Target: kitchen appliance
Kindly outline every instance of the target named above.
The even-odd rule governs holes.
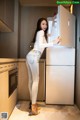
[[[16,69],[10,70],[9,73],[9,96],[12,94],[17,87],[18,79],[18,72],[17,67]]]
[[[49,17],[47,18],[49,27],[48,33],[52,35],[49,37],[48,38],[49,43],[50,42],[54,40],[55,40],[56,37],[59,36],[61,37],[61,41],[60,45],[68,47],[74,47],[75,49],[75,16],[72,14],[65,8],[61,5],[59,6],[58,7],[58,13],[53,17]]]
[[[47,31],[53,35],[53,36],[48,39],[49,42],[54,39],[58,36],[61,36],[62,39],[60,45],[56,45],[52,47],[48,48],[47,47],[46,54],[46,104],[70,104],[70,105],[74,104],[74,92],[75,68],[75,16],[70,13],[68,13],[70,12],[63,7],[64,6],[60,6],[62,5],[58,6],[58,14],[52,18],[50,16],[48,19],[49,27],[49,31]]]
[[[17,78],[18,74],[17,63],[8,63],[6,64],[1,64],[0,67],[0,73],[2,73],[8,71],[9,78],[8,76],[9,80],[8,78],[9,87],[8,85],[9,88],[8,89],[8,96],[10,96],[17,87],[18,76]]]

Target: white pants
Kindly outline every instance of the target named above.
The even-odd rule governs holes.
[[[35,104],[37,100],[38,89],[39,79],[39,61],[40,55],[41,55],[39,51],[34,51],[36,50],[32,51],[34,50],[30,51],[26,57],[26,63],[28,70],[29,84],[27,85],[29,85],[30,99],[32,102],[32,104]]]

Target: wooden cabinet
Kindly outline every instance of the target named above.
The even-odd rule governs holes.
[[[9,96],[9,73],[6,69],[6,71],[0,72],[0,113],[3,112],[7,112],[8,113],[8,117],[9,117],[13,110],[16,104],[17,100],[17,88],[15,89],[13,93]]]
[[[4,9],[5,4],[5,0],[0,0],[0,20],[4,20],[4,11],[5,7]]]
[[[39,82],[38,95],[37,100],[40,101],[44,101],[45,99],[45,60],[43,59],[41,59],[39,63]]]
[[[5,112],[3,111],[7,112],[8,104],[8,72],[2,72],[4,73],[0,73],[0,112]],[[5,101],[6,101],[6,102],[5,103]]]
[[[12,30],[14,29],[14,0],[6,0],[6,10],[5,21],[9,28]]]
[[[10,32],[14,30],[14,0],[1,0],[0,3],[0,31],[3,32]]]

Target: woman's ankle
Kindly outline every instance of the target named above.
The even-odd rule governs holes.
[[[36,112],[38,112],[37,105],[36,104],[32,104],[31,109],[32,107],[32,112],[38,113]]]

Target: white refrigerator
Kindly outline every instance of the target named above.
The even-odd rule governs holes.
[[[65,104],[70,105],[74,104],[74,91],[75,75],[75,17],[68,12],[63,6],[59,6],[58,11],[57,17],[54,17],[55,19],[52,18],[52,22],[51,23],[51,18],[48,18],[49,26],[49,31],[47,32],[52,32],[53,36],[51,39],[59,35],[60,37],[61,35],[62,40],[60,44],[61,45],[57,45],[53,47],[51,47],[46,49],[46,104]],[[64,19],[64,24],[63,21],[61,17],[62,16],[63,18],[66,17],[66,19]],[[57,31],[57,34],[55,31],[55,35],[53,34],[54,30]],[[66,31],[64,30],[65,28],[63,27],[67,27],[66,30],[67,29]],[[48,40],[50,41],[50,37]],[[66,14],[66,16],[63,15]],[[55,22],[56,20],[56,24]],[[74,24],[72,24],[73,22]],[[57,21],[58,20],[60,21]],[[61,25],[62,24],[62,27]]]

